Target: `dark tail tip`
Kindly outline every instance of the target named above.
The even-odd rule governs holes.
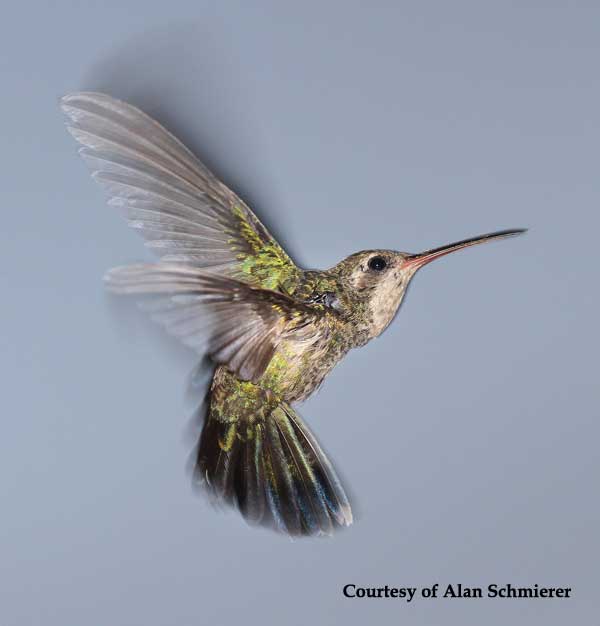
[[[205,422],[200,438],[196,463],[196,479],[216,501],[237,507],[249,524],[266,526],[293,536],[330,535],[337,527],[351,525],[352,513],[348,499],[332,465],[311,432],[289,405],[280,403],[266,418],[257,419],[253,424],[240,421],[225,422],[210,414]]]

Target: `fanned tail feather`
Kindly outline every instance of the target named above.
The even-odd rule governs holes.
[[[352,513],[348,499],[331,463],[306,425],[290,405],[281,402],[263,412],[259,411],[253,419],[224,417],[221,412],[210,409],[201,434],[196,463],[196,476],[215,500],[237,507],[249,524],[269,526],[293,536],[331,534],[337,527],[351,525]]]

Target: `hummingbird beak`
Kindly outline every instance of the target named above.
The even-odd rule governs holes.
[[[403,267],[415,271],[434,260],[441,257],[464,248],[499,239],[502,239],[519,235],[525,233],[528,229],[513,229],[494,232],[467,239],[430,250],[421,253],[409,255],[405,258]]]

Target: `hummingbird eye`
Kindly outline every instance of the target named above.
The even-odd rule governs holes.
[[[369,269],[379,272],[383,270],[387,267],[387,262],[383,257],[379,256],[374,256],[368,261],[368,265]]]

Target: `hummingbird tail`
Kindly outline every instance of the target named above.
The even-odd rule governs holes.
[[[293,408],[252,383],[240,381],[222,368],[218,368],[210,394],[210,404],[199,442],[195,476],[216,502],[232,505],[238,508],[249,524],[269,526],[293,536],[331,534],[337,526],[346,526],[352,523],[352,513],[346,494],[330,462],[313,435]]]

